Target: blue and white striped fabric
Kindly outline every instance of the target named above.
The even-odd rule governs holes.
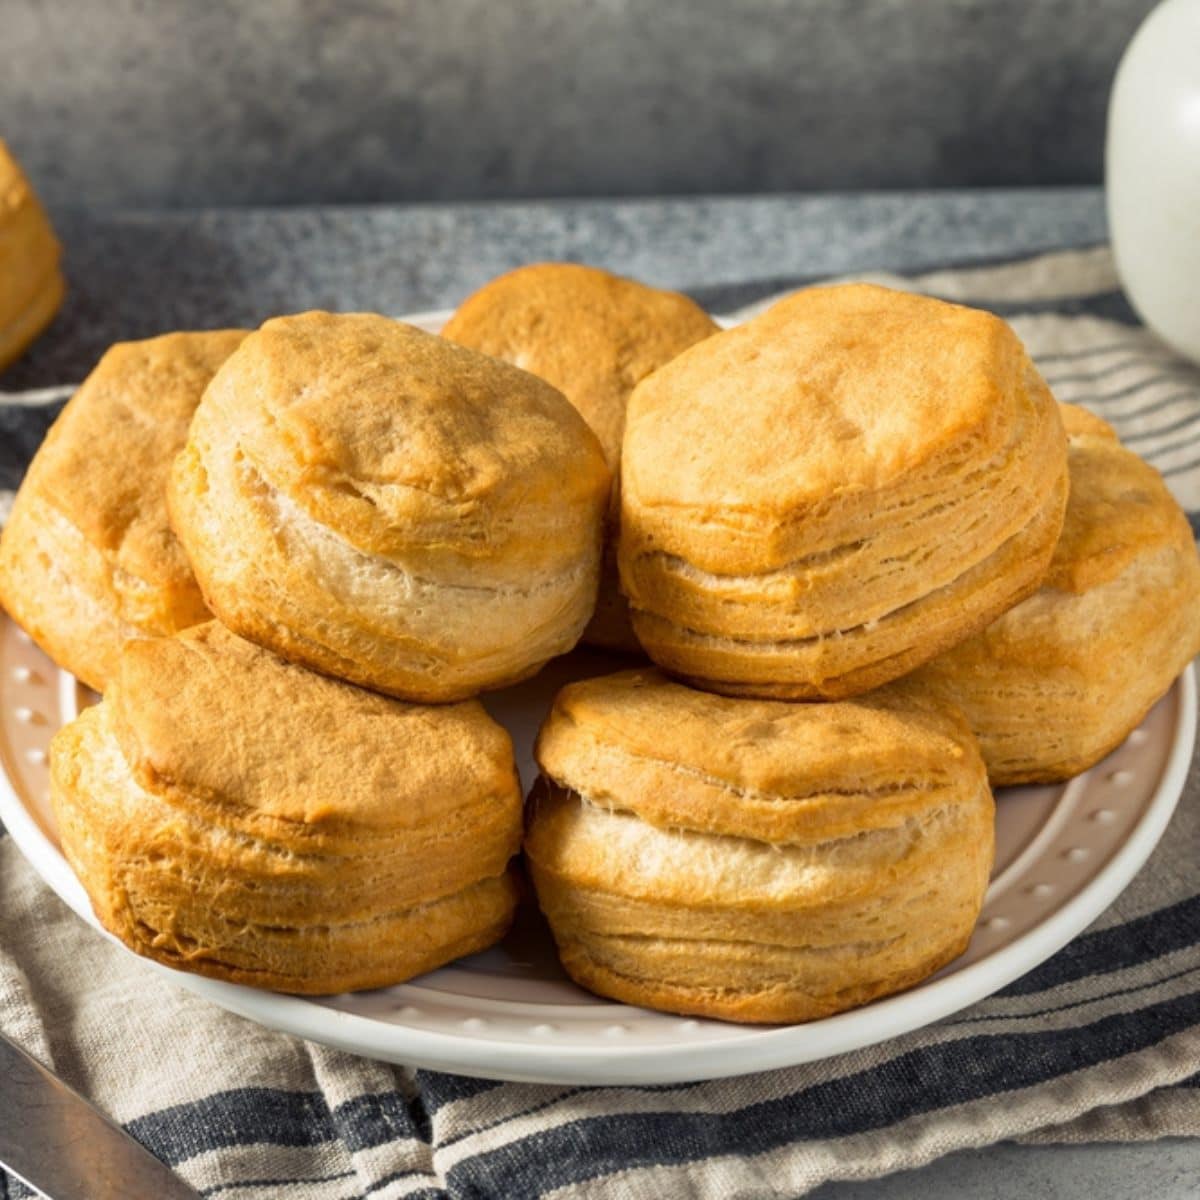
[[[377,1064],[265,1031],[176,988],[85,928],[33,876],[8,838],[0,838],[0,1025],[102,1106],[209,1198],[313,1200],[554,1197],[709,1198],[796,1196],[828,1179],[864,1177],[915,1166],[952,1150],[1013,1138],[1048,1140],[1126,1139],[1200,1133],[1200,775],[1194,764],[1185,798],[1161,847],[1131,886],[1098,924],[1037,970],[971,1010],[882,1046],[799,1068],[705,1084],[605,1089],[499,1084]],[[892,283],[992,308],[1012,320],[1059,397],[1088,406],[1114,423],[1127,443],[1159,465],[1196,526],[1200,508],[1200,371],[1178,360],[1137,324],[1118,291],[1107,251],[1097,249],[1002,266],[940,272]],[[0,401],[0,488],[11,491],[57,405],[54,391]],[[779,290],[774,284],[699,297],[717,310]],[[10,1180],[3,1195],[30,1194]]]

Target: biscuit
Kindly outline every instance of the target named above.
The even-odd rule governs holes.
[[[95,689],[103,691],[122,645],[132,637],[167,635],[209,618],[197,583],[167,520],[166,483],[174,457],[185,443],[190,419],[210,378],[246,334],[241,330],[170,334],[111,347],[60,414],[28,468],[0,542],[0,602],[54,660]]]
[[[1038,588],[1062,525],[1067,486],[1065,437],[1054,400],[1008,325],[991,314],[869,285],[843,285],[796,292],[751,321],[695,345],[640,384],[631,398],[623,450],[620,572],[639,640],[658,665],[702,687],[730,694],[799,699],[849,697],[896,678],[977,630]]]
[[[271,320],[245,341],[211,382],[193,422],[187,446],[177,460],[170,490],[172,519],[213,613],[235,632],[314,669],[410,700],[446,702],[522,679],[575,644],[594,607],[609,476],[597,439],[559,392],[526,372],[379,315],[310,313]]]
[[[517,891],[507,864],[520,842],[521,802],[509,737],[475,702],[433,708],[405,704],[295,667],[210,622],[174,638],[130,642],[106,698],[56,734],[51,745],[51,795],[65,855],[86,889],[100,923],[134,951],[170,967],[262,988],[298,993],[328,993],[394,984],[497,941],[510,923]]]
[[[746,1022],[793,1022],[823,1017],[913,985],[964,951],[978,917],[993,858],[993,802],[975,740],[958,712],[899,683],[852,701],[805,705],[730,698],[699,692],[645,669],[572,684],[560,693],[538,739],[537,756],[543,775],[530,802],[524,854],[567,973],[584,987],[629,1004]]]
[[[52,319],[62,302],[65,286],[60,267],[61,249],[45,213],[23,172],[5,144],[0,139],[0,370],[18,357]]]
[[[718,331],[718,326],[698,305],[680,293],[658,289],[591,267],[563,262],[527,265],[491,281],[465,300],[443,330],[442,336],[509,362],[544,379],[563,392],[599,438],[615,482],[596,611],[583,636],[583,642],[624,652],[642,652],[629,620],[628,605],[620,593],[616,559],[616,538],[619,510],[617,482],[626,408],[631,391],[641,380],[692,345]]]
[[[1200,649],[1200,563],[1190,525],[1156,470],[1120,444],[1108,424],[1079,408],[1061,405],[1069,440],[1070,496],[1063,530],[1041,589],[980,632],[924,666],[911,678],[934,695],[959,705],[977,734],[993,785],[1048,783],[1068,778],[1092,766],[1123,741]]]

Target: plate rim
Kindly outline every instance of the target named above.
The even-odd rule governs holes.
[[[1178,692],[1172,739],[1153,793],[1135,825],[1112,857],[1076,894],[1012,942],[959,971],[873,1003],[819,1021],[768,1029],[748,1026],[745,1033],[705,1044],[685,1039],[667,1046],[600,1044],[589,1046],[539,1045],[486,1035],[456,1034],[388,1022],[322,1005],[304,997],[262,991],[173,969],[144,958],[139,961],[193,993],[265,1027],[367,1057],[481,1078],[518,1082],[628,1086],[689,1083],[799,1065],[878,1044],[938,1021],[988,996],[1038,966],[1088,926],[1124,890],[1159,842],[1182,794],[1194,750],[1197,716],[1197,685],[1194,664],[1189,664],[1164,696]],[[80,918],[128,953],[134,953],[98,923],[81,883],[19,796],[6,771],[0,770],[0,818],[33,870]],[[813,1028],[822,1030],[821,1046],[814,1045]]]

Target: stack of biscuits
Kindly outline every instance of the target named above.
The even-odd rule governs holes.
[[[503,937],[527,874],[570,977],[598,994],[659,1009],[750,1023],[821,1018],[914,985],[964,951],[979,915],[993,859],[995,785],[1060,780],[1091,767],[1123,739],[1200,649],[1200,564],[1189,526],[1158,476],[1095,417],[1055,401],[1011,328],[988,313],[864,284],[804,289],[724,332],[688,298],[582,266],[540,263],[496,279],[465,301],[439,338],[380,315],[311,313],[272,319],[257,330],[180,333],[112,348],[66,407],[28,471],[0,546],[0,601],[55,660],[104,695],[52,742],[52,795],[65,851],[103,924],[137,952],[177,968],[280,991],[322,993],[397,983]],[[554,699],[535,746],[541,774],[523,806],[511,741],[475,697],[527,678],[583,640],[613,652],[615,673],[570,684]]]

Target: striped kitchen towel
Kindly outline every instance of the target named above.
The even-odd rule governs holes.
[[[1154,858],[1100,921],[1044,965],[976,1007],[883,1045],[806,1066],[711,1083],[607,1089],[496,1083],[378,1064],[261,1029],[182,991],[85,927],[33,876],[8,838],[0,839],[0,1018],[4,1029],[112,1114],[208,1197],[247,1200],[578,1197],[794,1197],[828,1179],[866,1177],[915,1166],[953,1150],[1013,1138],[1045,1140],[1134,1139],[1200,1132],[1200,777],[1194,764],[1186,795]],[[1127,443],[1159,466],[1195,525],[1200,508],[1200,371],[1177,358],[1139,326],[1119,293],[1107,250],[1095,250],[883,281],[990,308],[1012,320],[1058,396],[1085,405],[1114,423]],[[0,505],[6,501],[64,392],[54,389],[0,400]],[[700,295],[714,310],[756,304],[791,280]],[[10,1179],[4,1195],[30,1194]]]

